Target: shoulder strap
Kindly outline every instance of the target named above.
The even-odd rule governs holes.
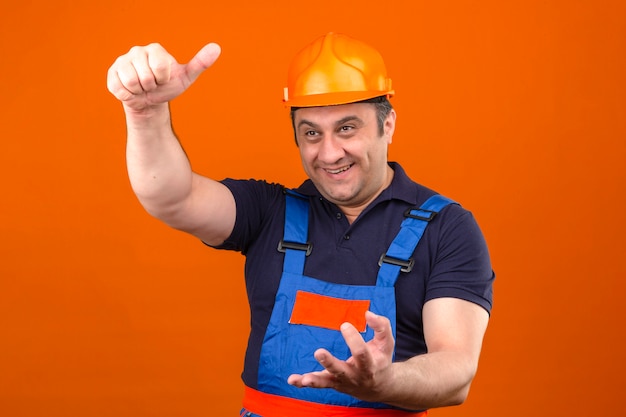
[[[414,264],[414,259],[411,258],[429,222],[445,207],[455,202],[441,195],[433,195],[418,208],[408,209],[405,213],[405,218],[401,225],[400,230],[392,242],[387,252],[382,254],[379,260],[379,270],[377,280],[377,286],[394,286],[400,272],[410,272]]]
[[[302,274],[304,270],[305,257],[311,253],[312,248],[312,244],[307,241],[308,237],[309,205],[307,198],[291,190],[285,189],[286,201],[285,222],[283,239],[278,244],[278,251],[286,253],[285,255],[283,271],[298,274]]]

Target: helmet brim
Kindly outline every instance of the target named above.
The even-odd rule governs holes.
[[[395,92],[392,90],[388,91],[366,91],[340,92],[320,94],[315,94],[299,97],[294,97],[284,101],[285,107],[313,107],[337,105],[354,103],[360,101],[382,96],[392,97]]]

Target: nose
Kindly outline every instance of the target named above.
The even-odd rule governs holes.
[[[328,135],[321,140],[319,145],[318,154],[317,156],[319,161],[327,164],[331,164],[335,163],[341,159],[345,156],[345,151],[343,147],[341,139],[339,139],[331,135]]]

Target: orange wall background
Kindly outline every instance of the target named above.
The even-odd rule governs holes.
[[[115,58],[133,45],[159,41],[181,61],[187,61],[208,40],[222,44],[223,56],[188,92],[172,103],[175,125],[196,170],[211,177],[264,178],[294,187],[304,178],[281,99],[289,60],[304,44],[331,30],[349,34],[376,46],[385,57],[397,94],[398,127],[389,158],[400,161],[416,180],[453,198],[474,212],[488,240],[496,272],[495,305],[477,377],[465,406],[432,411],[431,416],[565,416],[586,412],[606,416],[626,416],[623,398],[626,371],[624,326],[626,203],[626,3],[622,1],[399,1],[395,2],[319,0],[311,4],[288,1],[177,2],[118,0],[83,2],[33,0],[3,3],[0,15],[0,80],[2,87],[0,170],[0,416],[106,416],[237,416],[242,388],[239,377],[247,333],[247,314],[240,254],[213,252],[191,237],[168,228],[145,214],[129,188],[124,162],[125,128],[121,105],[106,91],[106,71]]]

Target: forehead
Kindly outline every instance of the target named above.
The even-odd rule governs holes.
[[[294,120],[296,124],[301,120],[305,120],[317,123],[333,123],[344,119],[347,117],[357,117],[365,122],[375,119],[375,107],[370,103],[350,103],[350,104],[327,106],[300,108],[295,111],[294,116]]]

